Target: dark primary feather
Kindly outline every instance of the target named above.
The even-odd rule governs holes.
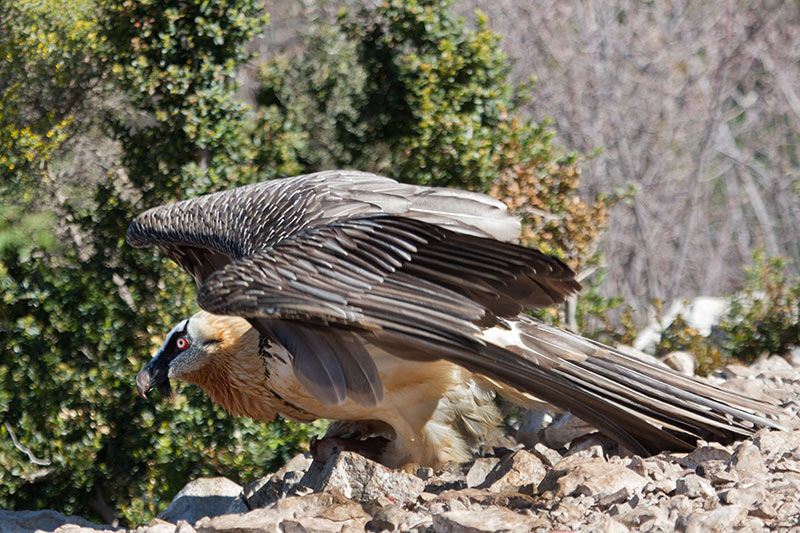
[[[520,313],[526,308],[559,303],[580,288],[571,270],[556,258],[505,242],[517,236],[519,225],[497,201],[469,192],[413,186],[365,173],[336,171],[262,183],[152,209],[139,216],[130,226],[127,239],[135,246],[157,245],[197,279],[199,305],[212,313],[245,316],[260,332],[283,344],[292,355],[293,370],[299,381],[322,402],[336,406],[349,397],[365,405],[378,405],[383,397],[380,376],[363,342],[381,346],[399,357],[427,360],[446,359],[569,410],[640,452],[688,446],[696,437],[747,434],[754,424],[778,426],[760,414],[774,414],[772,407],[635,360],[609,348],[537,322]],[[505,325],[508,318],[520,328],[523,346],[503,348],[480,339],[484,328]]]
[[[469,356],[460,364],[481,373],[495,376],[521,390],[531,390],[531,383],[535,383],[534,394],[568,410],[616,438],[638,453],[655,453],[663,449],[688,450],[694,447],[696,439],[717,440],[749,435],[759,426],[781,428],[780,424],[767,416],[779,417],[781,412],[773,406],[714,386],[663,367],[629,356],[595,341],[577,336],[523,315],[518,323],[524,347],[520,352],[522,357],[510,358],[501,353],[487,357]]]
[[[472,235],[462,235],[416,220],[386,215],[371,215],[340,220],[307,230],[270,248],[233,262],[213,274],[201,288],[197,299],[205,309],[215,313],[266,316],[277,318],[301,318],[305,312],[299,305],[317,307],[307,318],[319,318],[332,322],[350,321],[401,308],[420,315],[419,322],[455,321],[471,332],[476,331],[473,322],[485,320],[496,324],[494,317],[515,317],[523,308],[559,302],[580,287],[570,269],[560,261],[535,250]]]

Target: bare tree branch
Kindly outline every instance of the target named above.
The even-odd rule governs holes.
[[[763,245],[771,253],[791,257],[790,268],[800,272],[800,245],[796,238],[800,224],[800,201],[794,181],[800,173],[800,4],[768,0],[704,2],[697,0],[642,2],[623,0],[565,2],[546,0],[533,4],[511,0],[474,0],[459,5],[467,17],[475,6],[486,12],[490,26],[503,36],[502,45],[515,61],[513,74],[523,80],[534,74],[537,81],[527,110],[536,121],[550,116],[562,144],[588,154],[601,146],[603,152],[585,162],[582,178],[587,196],[633,185],[638,193],[633,201],[616,204],[601,246],[610,266],[602,289],[606,294],[621,296],[644,314],[653,296],[671,302],[709,291],[719,294],[731,293],[744,280],[741,267],[751,261],[751,249]]]
[[[22,445],[18,440],[9,422],[4,420],[4,426],[10,437],[15,448],[28,456],[30,462],[39,466],[48,466],[52,463],[48,460],[38,459],[30,449]]]

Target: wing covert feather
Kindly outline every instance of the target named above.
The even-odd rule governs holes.
[[[135,218],[129,226],[126,237],[129,244],[135,247],[157,246],[196,278],[200,282],[221,265],[269,248],[310,228],[346,218],[382,213],[411,217],[444,226],[456,232],[485,236],[507,241],[518,238],[520,229],[519,220],[508,213],[505,204],[477,193],[402,184],[392,179],[368,173],[349,170],[337,170],[268,181],[240,187],[149,209]]]

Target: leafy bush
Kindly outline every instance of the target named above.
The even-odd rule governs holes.
[[[800,277],[788,276],[785,260],[777,257],[767,258],[759,250],[753,255],[753,266],[745,270],[746,278],[743,290],[731,297],[729,306],[718,325],[714,326],[709,336],[702,335],[679,316],[666,328],[656,349],[656,355],[662,356],[674,350],[684,350],[696,355],[699,374],[704,375],[726,364],[737,361],[749,364],[764,355],[785,355],[792,347],[800,346],[800,311],[797,304],[800,299]]]
[[[720,343],[726,351],[744,362],[752,362],[760,356],[766,354],[784,354],[794,346],[800,346],[800,277],[788,276],[785,260],[777,257],[767,258],[760,252],[755,252],[754,257],[754,265],[746,270],[747,283],[743,292],[732,298],[730,307],[719,327],[722,333]]]
[[[308,45],[298,57],[274,57],[262,69],[259,103],[263,121],[271,125],[279,116],[284,140],[303,140],[283,152],[264,142],[266,161],[278,155],[283,163],[307,170],[336,167],[355,167],[389,175],[405,181],[430,185],[466,187],[486,191],[498,173],[499,155],[505,133],[500,127],[515,109],[515,92],[506,79],[510,66],[497,45],[498,37],[485,28],[484,20],[476,32],[467,29],[464,22],[451,15],[448,1],[436,0],[409,2],[394,0],[381,3],[373,9],[362,8],[343,13],[337,26],[317,25],[307,34]]]
[[[338,25],[315,24],[305,35],[306,46],[299,54],[274,56],[262,65],[258,100],[262,129],[257,132],[262,166],[285,165],[295,172],[337,167],[360,168],[392,176],[403,181],[440,186],[459,186],[487,192],[502,170],[509,170],[512,135],[524,137],[525,150],[540,163],[546,160],[559,164],[561,156],[550,144],[550,134],[543,129],[514,117],[521,94],[506,81],[510,64],[497,45],[499,37],[485,28],[485,21],[480,18],[478,31],[471,31],[450,13],[448,0],[403,1],[384,1],[374,8],[342,13]],[[544,151],[536,156],[532,151],[535,143]],[[281,130],[270,130],[278,124]]]
[[[96,80],[101,66],[89,59],[100,42],[92,24],[94,0],[51,0],[40,2],[24,1],[1,3],[0,8],[0,67],[0,180],[7,186],[29,176],[40,177],[44,165],[75,129],[75,114],[80,111],[86,93]]]
[[[259,2],[253,0],[177,1],[164,2],[151,0],[141,1],[125,0],[105,3],[101,21],[108,43],[106,54],[116,81],[136,114],[112,116],[113,135],[123,146],[122,161],[132,185],[142,191],[142,206],[254,181],[253,153],[247,139],[246,105],[235,98],[237,71],[249,57],[244,46],[266,23]]]
[[[696,373],[700,375],[707,375],[712,371],[730,362],[730,355],[724,352],[707,337],[701,334],[694,328],[688,325],[682,317],[678,316],[663,332],[660,340],[655,349],[655,355],[662,357],[674,351],[685,351],[693,354],[696,359]]]
[[[50,508],[107,522],[120,518],[123,524],[139,524],[154,516],[191,477],[221,474],[244,483],[280,465],[318,429],[284,421],[267,424],[231,418],[199,391],[188,386],[174,402],[143,400],[135,396],[132,379],[176,322],[195,310],[193,286],[185,273],[153,251],[133,250],[123,242],[127,224],[135,214],[152,205],[255,179],[247,145],[246,108],[234,99],[236,68],[247,58],[242,46],[264,22],[257,2],[205,2],[108,2],[77,4],[73,13],[63,2],[21,2],[3,10],[5,70],[16,76],[0,113],[1,131],[31,131],[53,142],[45,147],[3,144],[2,155],[17,157],[1,168],[4,204],[0,217],[0,384],[0,507],[10,509]],[[86,172],[76,146],[97,139],[112,148]],[[61,129],[65,138],[47,134],[71,114],[70,127]],[[82,84],[46,74],[52,69],[72,73]],[[82,106],[75,102],[110,100],[114,105]],[[42,237],[22,239],[20,232],[36,229]],[[45,54],[32,54],[49,39]],[[51,216],[28,214],[32,207]],[[39,78],[25,78],[20,72],[35,73]]]

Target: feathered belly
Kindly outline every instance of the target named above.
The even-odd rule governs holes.
[[[442,396],[449,390],[463,381],[460,368],[446,361],[428,362],[419,362],[404,360],[377,349],[369,348],[381,377],[384,390],[383,400],[376,406],[363,405],[349,398],[337,405],[328,405],[317,400],[295,377],[288,351],[275,342],[270,348],[269,354],[263,356],[267,387],[286,402],[287,412],[279,410],[282,414],[293,418],[300,412],[319,418],[346,420],[366,420],[379,419],[391,423],[387,418],[412,418],[405,423],[414,426],[423,425],[430,418]]]
[[[266,373],[268,387],[287,404],[279,411],[282,415],[303,420],[302,414],[312,417],[354,422],[353,427],[371,426],[357,423],[377,421],[387,424],[392,427],[393,439],[382,462],[398,465],[411,462],[434,465],[450,460],[466,460],[476,445],[497,427],[499,418],[493,402],[494,394],[480,381],[475,380],[471,373],[452,363],[445,361],[421,362],[401,359],[373,346],[369,347],[379,372],[384,389],[382,402],[375,406],[366,406],[348,398],[340,405],[326,405],[317,400],[298,381],[294,375],[288,353],[280,346],[272,345]],[[336,428],[348,428],[347,423]]]

